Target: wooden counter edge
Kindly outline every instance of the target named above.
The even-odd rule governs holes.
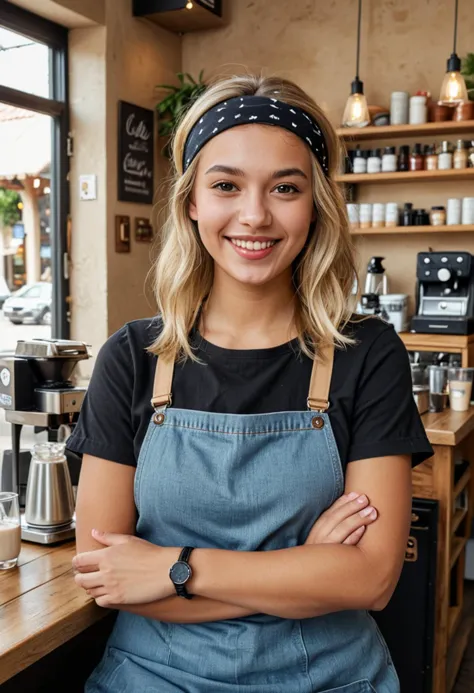
[[[96,605],[95,601],[91,599],[78,608],[73,610],[63,618],[53,621],[40,631],[35,632],[29,637],[2,654],[0,658],[0,685],[31,665],[106,616],[110,611]]]
[[[422,415],[422,420],[428,439],[432,445],[440,445],[455,446],[467,437],[474,429],[474,406],[471,406],[469,410],[464,412],[457,412],[447,408],[443,412],[437,413],[427,413]]]

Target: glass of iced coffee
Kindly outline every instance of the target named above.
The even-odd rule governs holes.
[[[0,492],[0,570],[5,570],[16,566],[21,547],[21,534],[20,515],[18,494],[13,492]]]
[[[465,411],[469,410],[472,393],[472,384],[474,368],[449,368],[448,372],[449,392],[450,408],[455,411]]]

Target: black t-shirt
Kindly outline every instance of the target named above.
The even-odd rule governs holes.
[[[357,340],[357,345],[336,350],[330,392],[329,415],[343,467],[349,462],[361,459],[411,453],[413,467],[433,454],[414,402],[407,350],[392,327],[376,317],[346,326],[346,332]],[[175,366],[172,388],[173,407],[223,413],[252,414],[285,411],[305,411],[313,361],[299,351],[297,340],[268,349],[234,350],[222,348],[205,341],[195,329],[189,338],[204,366],[191,360]],[[144,350],[156,339],[160,325],[158,317],[130,322],[109,338],[99,352],[77,425],[66,446],[79,454],[85,453],[135,467],[153,409],[150,403],[157,357]]]

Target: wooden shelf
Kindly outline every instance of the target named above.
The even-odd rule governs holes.
[[[363,183],[370,183],[374,184],[391,183],[426,182],[454,181],[463,180],[474,180],[474,168],[468,168],[464,169],[455,169],[428,171],[427,170],[402,172],[363,174],[342,174],[336,175],[335,180],[338,182],[350,184]]]
[[[469,467],[463,475],[459,480],[455,486],[453,493],[453,502],[466,487],[470,481],[471,475],[471,471]]]
[[[467,515],[468,511],[466,508],[457,508],[454,514],[452,521],[452,525],[451,532],[453,536]]]
[[[450,569],[452,569],[459,558],[467,543],[468,539],[465,537],[457,537],[452,540],[451,548],[450,563]]]
[[[352,235],[386,235],[397,234],[442,233],[474,232],[474,225],[465,225],[443,225],[435,226],[431,225],[419,226],[407,226],[385,227],[355,228],[350,230]]]
[[[462,616],[462,607],[459,605],[450,607],[449,611],[448,622],[448,628],[449,640],[451,641],[452,638],[457,629],[460,620]]]
[[[356,141],[421,136],[428,136],[440,134],[453,134],[469,132],[474,132],[474,120],[467,121],[456,121],[434,122],[417,125],[383,126],[368,126],[364,128],[338,128],[336,131],[341,138],[348,141]]]
[[[461,615],[461,621],[456,622],[460,625],[454,630],[452,639],[449,648],[447,659],[447,682],[445,690],[449,693],[453,688],[461,663],[464,653],[468,643],[474,622],[474,618],[469,614],[467,614],[463,611]]]

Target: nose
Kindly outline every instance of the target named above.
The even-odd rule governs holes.
[[[239,222],[243,225],[257,230],[263,227],[271,225],[272,217],[270,210],[264,197],[259,191],[249,191],[246,195],[242,196],[242,204],[239,211]]]

